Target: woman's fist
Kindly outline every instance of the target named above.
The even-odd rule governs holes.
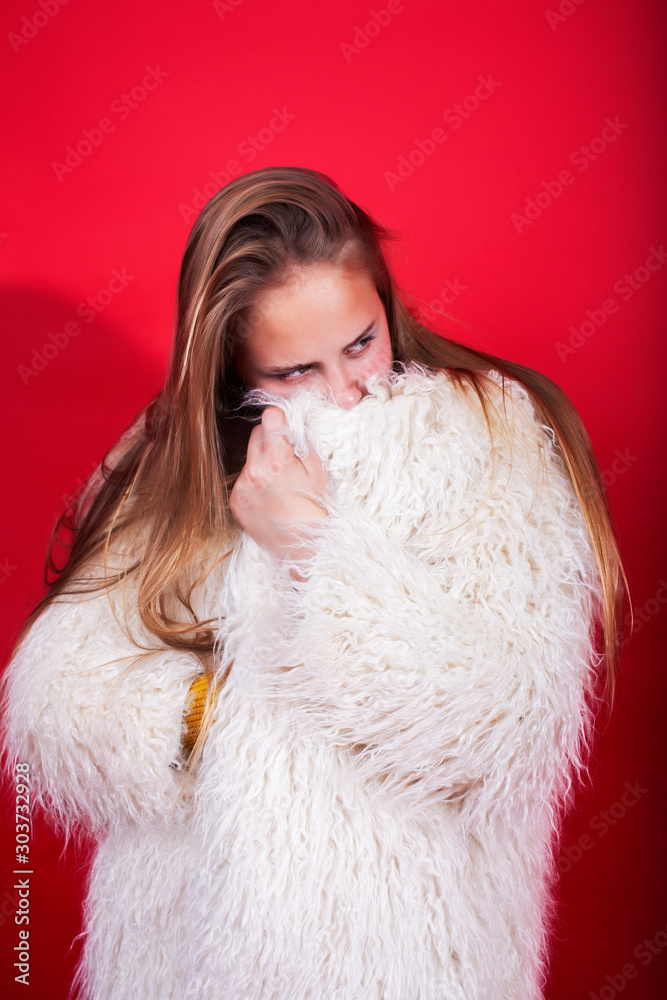
[[[319,501],[323,500],[328,481],[328,475],[317,455],[312,451],[302,460],[296,457],[286,435],[286,422],[283,412],[278,407],[269,407],[263,411],[261,423],[252,430],[248,445],[246,462],[230,495],[230,509],[235,518],[255,541],[271,550],[278,558],[296,560],[307,558],[311,553],[308,527],[327,516],[326,510]]]

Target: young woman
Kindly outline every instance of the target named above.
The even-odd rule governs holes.
[[[97,1000],[151,999],[537,1000],[545,978],[559,821],[585,763],[596,698],[613,690],[623,573],[601,479],[586,431],[565,394],[543,375],[440,337],[422,326],[391,278],[381,247],[389,234],[318,171],[270,167],[233,180],[206,205],[190,234],[181,268],[174,349],[165,388],[138,416],[60,523],[49,559],[56,577],[24,626],[6,677],[5,740],[12,762],[21,762],[33,794],[67,832],[81,825],[100,840],[90,878],[79,994]],[[68,544],[65,564],[56,566],[58,538]]]

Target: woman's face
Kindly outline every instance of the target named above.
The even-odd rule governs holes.
[[[319,387],[330,391],[339,406],[350,409],[365,395],[369,378],[376,373],[390,374],[393,359],[387,320],[383,305],[370,278],[329,265],[314,265],[303,268],[286,284],[259,297],[251,314],[250,328],[243,336],[235,355],[238,374],[249,387],[263,389],[275,395],[289,396],[301,388]]]

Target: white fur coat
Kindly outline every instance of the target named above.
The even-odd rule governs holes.
[[[201,611],[220,615],[220,670],[232,663],[202,760],[178,801],[181,777],[169,764],[178,756],[184,702],[197,666],[190,655],[161,648],[128,671],[136,645],[125,635],[107,596],[57,602],[38,619],[10,664],[5,738],[12,755],[32,762],[36,790],[45,807],[66,825],[78,820],[100,836],[87,905],[87,940],[82,979],[86,996],[101,1000],[526,1000],[541,998],[552,906],[553,851],[559,818],[577,772],[583,768],[591,718],[588,702],[597,665],[592,628],[600,602],[600,581],[583,517],[549,431],[540,426],[526,393],[512,382],[504,400],[493,376],[492,439],[474,392],[457,390],[449,378],[412,371],[374,391],[350,411],[305,396],[282,402],[297,449],[309,441],[323,458],[331,477],[330,513],[320,530],[308,580],[296,583],[268,552],[241,533],[222,578],[212,576],[197,594]],[[136,636],[142,636],[130,599],[125,612]]]

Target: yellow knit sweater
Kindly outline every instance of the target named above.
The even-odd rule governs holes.
[[[183,719],[187,729],[181,740],[181,750],[183,758],[187,760],[191,754],[199,734],[208,690],[208,684],[206,675],[201,675],[194,680],[188,691],[187,706]]]

